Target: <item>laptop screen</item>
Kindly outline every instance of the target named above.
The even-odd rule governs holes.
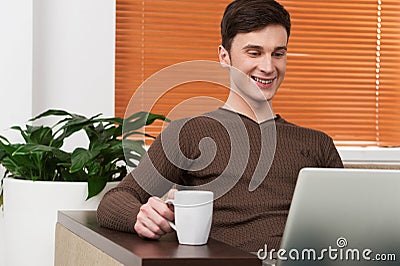
[[[400,265],[400,170],[345,169],[327,168],[304,168],[300,172],[289,213],[282,241],[281,248],[276,254],[278,258],[278,265],[284,266],[297,265]]]

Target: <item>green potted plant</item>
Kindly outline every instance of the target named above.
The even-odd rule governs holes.
[[[145,142],[133,136],[138,135],[144,135],[151,138],[155,137],[143,133],[142,129],[157,120],[168,121],[164,116],[145,112],[135,113],[126,118],[102,118],[100,114],[89,118],[62,110],[48,110],[31,119],[25,127],[15,126],[11,128],[20,132],[24,143],[12,143],[5,137],[0,135],[0,162],[6,170],[1,183],[2,188],[0,206],[3,204],[3,209],[6,245],[6,262],[10,265],[52,265],[54,250],[54,230],[57,217],[57,210],[74,209],[95,209],[104,193],[116,184],[120,180],[127,174],[126,166],[135,167],[137,163],[145,152]],[[65,141],[78,132],[84,133],[88,139],[88,147],[77,147],[69,152],[62,148]],[[50,126],[38,124],[42,119],[49,120],[54,118],[58,120]],[[21,256],[20,250],[24,250],[24,256]]]
[[[101,118],[99,114],[89,118],[62,110],[49,110],[29,120],[33,122],[46,117],[57,116],[62,118],[51,127],[42,125],[38,126],[26,125],[25,130],[18,125],[11,128],[19,131],[26,143],[12,143],[6,138],[0,135],[0,162],[6,169],[4,177],[11,177],[20,179],[48,181],[61,181],[88,182],[88,199],[98,194],[105,186],[107,182],[120,180],[127,174],[126,165],[135,167],[135,161],[125,159],[130,158],[138,161],[145,152],[143,140],[133,139],[127,137],[137,134],[144,134],[139,129],[151,124],[156,120],[166,120],[165,116],[144,112],[138,112],[125,119],[116,117],[112,118]],[[73,134],[80,131],[84,131],[88,137],[89,145],[87,149],[79,147],[71,152],[61,150],[65,140]],[[0,207],[2,204],[2,193],[0,199]],[[121,141],[124,137],[124,149]],[[146,134],[147,137],[154,138],[153,136]],[[126,132],[122,130],[123,124]]]

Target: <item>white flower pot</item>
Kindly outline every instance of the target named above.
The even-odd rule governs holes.
[[[117,185],[117,182],[109,183],[103,191],[98,195],[86,201],[87,193],[87,182],[59,182],[37,181],[21,180],[9,178],[4,178],[4,217],[5,239],[5,265],[10,266],[50,266],[54,264],[54,254],[55,226],[57,219],[57,210],[92,210],[96,209],[105,192]]]

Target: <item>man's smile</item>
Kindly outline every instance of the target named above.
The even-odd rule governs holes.
[[[254,76],[251,76],[251,78],[257,82],[261,83],[265,85],[272,83],[275,78],[269,79],[265,79]]]

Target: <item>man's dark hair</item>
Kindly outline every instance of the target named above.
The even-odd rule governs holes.
[[[229,52],[230,51],[233,38],[239,33],[246,33],[260,30],[269,25],[282,25],[286,30],[289,39],[291,26],[290,15],[286,9],[279,3],[273,0],[235,0],[228,5],[225,10],[221,23],[222,46]]]

